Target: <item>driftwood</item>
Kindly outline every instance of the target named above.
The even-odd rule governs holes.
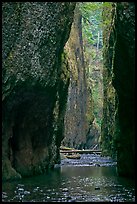
[[[69,159],[80,159],[81,158],[80,154],[70,154],[68,155],[64,155]]]

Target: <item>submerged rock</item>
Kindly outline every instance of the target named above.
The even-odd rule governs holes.
[[[100,190],[100,187],[95,187],[95,190]]]

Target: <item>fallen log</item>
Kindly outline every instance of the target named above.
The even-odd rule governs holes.
[[[101,150],[79,150],[75,149],[73,150],[60,150],[60,153],[66,153],[70,154],[74,153],[85,154],[92,153],[101,154]]]

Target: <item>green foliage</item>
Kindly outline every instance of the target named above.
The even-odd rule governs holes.
[[[113,6],[112,2],[81,2],[83,3],[79,3],[79,8],[82,14],[83,20],[83,37],[87,39],[88,43],[94,45],[98,43],[98,34],[99,32],[100,36],[99,42],[101,46],[103,45],[102,38],[102,33],[106,26],[110,25],[111,21],[111,13]],[[102,14],[108,13],[108,15],[106,16]]]
[[[86,65],[87,67],[87,74],[86,72],[89,89],[91,89],[93,102],[93,110],[96,121],[101,129],[102,117],[103,97],[103,93],[101,87],[102,75],[96,75],[96,68],[101,70],[101,66],[103,55],[102,57],[103,39],[103,31],[108,32],[105,28],[109,28],[112,22],[112,13],[113,3],[111,2],[80,2],[79,4],[79,8],[81,12],[82,16],[82,34],[83,36],[85,61],[87,61]]]
[[[80,9],[82,14],[83,20],[83,37],[86,38],[87,38],[88,43],[92,44],[92,45],[97,43],[98,37],[98,32],[101,32],[101,27],[102,13],[102,2],[85,2],[80,4]]]
[[[79,5],[81,11],[84,16],[90,18],[88,17],[92,14],[91,13],[95,12],[93,13],[96,13],[98,9],[99,12],[102,11],[102,2],[84,2],[80,3],[80,7]]]
[[[102,25],[102,29],[105,30],[108,26],[109,28],[112,22],[112,18],[113,12],[112,11],[115,5],[115,3],[109,2],[104,2],[103,4],[102,19],[102,23],[103,21]]]

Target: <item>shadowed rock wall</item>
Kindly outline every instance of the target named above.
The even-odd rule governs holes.
[[[103,84],[104,88],[103,89],[104,93],[103,104],[103,114],[101,130],[101,143],[102,151],[103,155],[108,155],[114,157],[112,158],[116,158],[116,134],[118,130],[117,121],[118,121],[117,114],[117,107],[118,103],[117,98],[117,94],[115,89],[112,83],[113,73],[113,62],[114,56],[115,50],[114,52],[115,47],[114,47],[116,39],[115,40],[113,24],[116,14],[116,10],[115,6],[112,5],[114,4],[110,4],[109,8],[104,7],[103,16],[104,24],[105,28],[103,31],[103,45],[104,43],[103,50]],[[109,18],[109,22],[108,24],[106,23]]]
[[[107,43],[105,40],[104,59],[104,108],[103,113],[102,136],[102,148],[105,153],[117,156],[117,162],[118,172],[120,176],[134,177],[135,173],[135,119],[134,115],[135,109],[134,105],[135,97],[134,98],[135,82],[135,6],[134,2],[120,2],[115,4],[113,11],[114,13],[114,17],[109,32],[104,32],[105,37],[108,38]]]
[[[3,111],[2,116],[2,125],[3,129],[2,138],[2,169],[3,179],[11,179],[42,173],[55,164],[59,158],[59,148],[62,137],[65,103],[62,103],[67,96],[67,90],[69,82],[69,74],[67,74],[67,67],[65,71],[61,61],[62,60],[61,56],[63,52],[63,48],[68,38],[73,18],[73,12],[75,7],[75,3],[67,2],[4,2],[2,6],[2,25],[3,51],[2,58],[3,56],[2,86],[3,90],[2,97],[2,106]]]
[[[114,61],[114,76],[113,83],[115,88],[117,92],[119,104],[118,105],[118,112],[120,131],[119,138],[116,139],[118,140],[117,151],[118,169],[119,175],[131,177],[135,177],[135,2],[121,2],[117,3],[116,12],[115,30],[116,34],[115,54]]]

